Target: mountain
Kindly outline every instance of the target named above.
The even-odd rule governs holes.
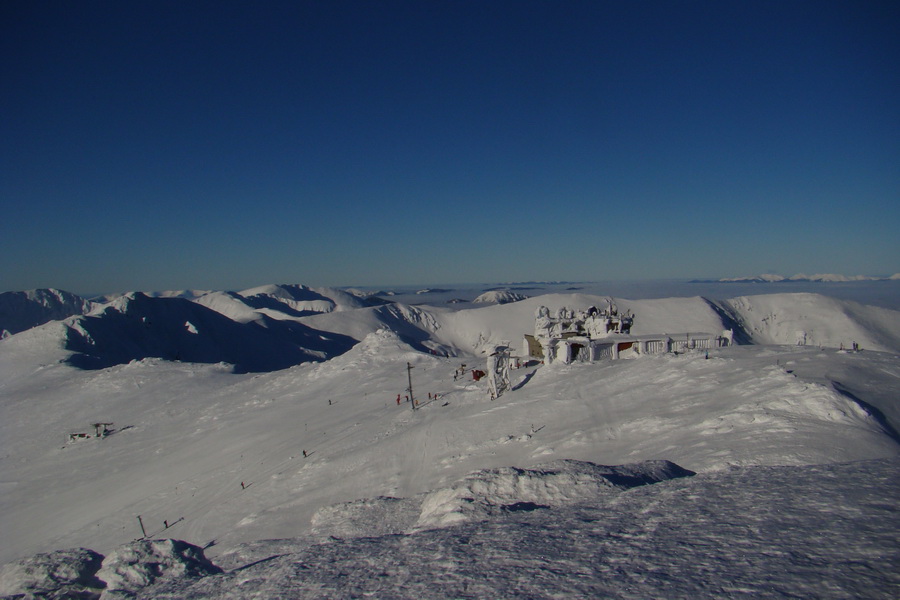
[[[211,292],[208,290],[202,290],[186,289],[184,290],[146,291],[141,293],[147,296],[157,298],[180,298],[190,300],[195,300]],[[91,299],[97,304],[104,304],[112,302],[134,292],[124,292],[122,293],[113,293],[101,295]]]
[[[198,303],[174,297],[152,297],[139,293],[131,293],[86,316],[77,317],[65,325],[64,348],[74,353],[67,361],[81,368],[99,369],[151,357],[188,362],[207,363],[229,362],[238,371],[271,371],[310,361],[322,360],[348,350],[356,341],[336,334],[325,334],[293,321],[275,319],[263,314],[254,320],[241,323]]]
[[[247,303],[256,308],[271,308],[299,316],[360,308],[372,305],[357,296],[337,288],[313,288],[303,285],[267,285],[238,292],[240,296],[246,299]]]
[[[766,274],[748,277],[724,278],[713,281],[728,283],[770,283],[793,282],[842,282],[865,281],[880,281],[900,279],[900,274],[895,274],[889,277],[879,277],[859,275],[851,276],[836,274],[816,274],[811,276],[801,273],[790,277],[774,274]]]
[[[51,321],[64,319],[70,316],[84,314],[92,309],[93,303],[72,293],[55,289],[38,289],[29,291],[0,293],[0,336],[5,337]]]
[[[726,315],[730,316],[738,333],[756,344],[793,344],[839,348],[850,348],[854,342],[867,349],[891,352],[900,352],[900,324],[897,319],[898,311],[863,305],[855,302],[834,299],[817,294],[797,293],[793,294],[777,294],[740,297],[717,303]]]
[[[528,296],[508,290],[492,290],[483,293],[474,299],[472,303],[486,303],[503,304],[520,301],[528,298]]]
[[[201,296],[195,301],[130,294],[91,313],[40,326],[0,340],[0,525],[5,542],[0,551],[0,595],[33,594],[94,598],[103,593],[149,598],[326,597],[718,597],[729,595],[872,598],[897,587],[897,459],[900,454],[900,313],[812,294],[770,294],[714,302],[703,298],[611,299],[620,310],[635,313],[634,334],[734,330],[738,346],[695,353],[567,365],[527,362],[510,372],[511,389],[495,400],[469,370],[485,367],[485,350],[533,331],[537,309],[606,307],[607,298],[584,294],[549,294],[509,304],[460,309],[394,304],[299,315],[323,299],[281,298],[284,310],[266,301],[254,309],[243,292]],[[108,434],[95,438],[94,423],[108,423]],[[840,351],[856,341],[863,351]]]

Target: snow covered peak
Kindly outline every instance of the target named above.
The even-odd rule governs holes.
[[[356,341],[341,335],[317,331],[296,321],[273,319],[261,314],[252,322],[238,322],[199,303],[179,298],[152,297],[140,292],[132,292],[100,307],[89,315],[79,317],[65,328],[64,348],[76,353],[68,360],[71,364],[84,368],[103,368],[149,357],[180,361],[207,363],[227,362],[234,365],[238,371],[272,371],[311,361],[317,361],[346,352]]]
[[[492,290],[484,293],[475,298],[473,302],[476,303],[483,303],[504,304],[521,301],[527,299],[528,296],[507,290]]]
[[[56,289],[48,288],[17,292],[7,292],[0,294],[0,332],[4,331],[11,335],[54,320],[61,320],[74,315],[86,314],[92,309],[93,303],[72,293]]]
[[[724,278],[718,280],[719,282],[734,283],[748,283],[752,282],[765,283],[794,282],[842,282],[865,281],[875,281],[890,280],[900,278],[900,274],[895,275],[887,278],[861,275],[856,275],[850,276],[839,274],[830,274],[832,273],[808,275],[804,273],[799,273],[790,277],[786,277],[778,274],[764,274],[756,276],[746,277]]]
[[[723,278],[718,281],[725,282],[778,282],[787,280],[784,276],[773,274],[762,274],[757,276],[747,277]]]
[[[862,305],[852,301],[840,300],[812,293],[792,293],[788,294],[773,294],[739,297],[719,303],[724,310],[731,315],[741,335],[758,344],[782,344],[820,346],[833,348],[850,347],[854,342],[867,349],[891,352],[900,352],[900,313],[887,309]]]
[[[299,284],[279,284],[262,286],[241,291],[239,295],[244,298],[252,306],[259,308],[275,308],[279,305],[286,306],[289,310],[306,315],[353,309],[368,306],[365,301],[350,293],[334,288],[315,288]]]

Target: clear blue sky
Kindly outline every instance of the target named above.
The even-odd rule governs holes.
[[[491,281],[706,277],[782,273],[890,274],[900,270],[900,2],[800,1],[511,2],[450,0],[394,1],[70,1],[8,0],[0,3],[0,203],[0,291],[53,286],[81,293],[188,288],[239,289],[266,283],[306,283],[312,285],[386,285]]]

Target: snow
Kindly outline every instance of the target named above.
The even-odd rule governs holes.
[[[815,294],[791,294],[789,303],[783,294],[734,298],[723,303],[723,307],[749,335],[752,342],[760,344],[795,344],[804,339],[806,345],[832,347],[851,347],[854,341],[862,347],[875,350],[897,352],[900,347],[900,334],[895,311],[862,305],[851,301],[842,301]]]
[[[321,360],[347,350],[354,341],[342,336],[336,336],[313,330],[291,319],[275,319],[264,314],[257,314],[253,320],[245,321],[234,320],[199,303],[177,298],[152,297],[139,293],[132,293],[117,299],[88,315],[74,318],[66,322],[65,348],[76,353],[68,359],[71,363],[84,368],[102,368],[150,357],[205,363],[230,362],[237,370],[266,371],[287,367],[301,362]],[[198,335],[198,330],[203,330],[206,335]]]
[[[94,304],[69,292],[55,289],[38,289],[21,292],[8,292],[0,293],[0,334],[11,335],[54,320],[60,320],[73,315],[79,315],[89,312]]]
[[[843,465],[741,469],[666,482],[558,510],[509,513],[505,518],[402,536],[366,538],[293,548],[280,541],[256,545],[224,575],[156,587],[141,596],[147,598],[344,598],[368,596],[393,598],[608,597],[634,599],[641,598],[804,597],[809,598],[896,597],[900,584],[897,567],[897,460],[887,460]]]
[[[0,594],[4,597],[19,594],[31,594],[38,597],[63,597],[61,593],[67,593],[71,597],[87,596],[101,588],[102,584],[95,576],[103,561],[103,555],[83,547],[38,554],[9,563],[0,568]]]
[[[833,274],[833,273],[809,275],[803,273],[799,273],[789,277],[776,274],[765,274],[749,277],[723,278],[718,281],[727,283],[746,282],[773,283],[788,282],[848,282],[871,281],[880,281],[898,279],[898,273],[889,277],[879,277],[860,275],[853,275]]]
[[[201,548],[179,540],[164,539],[160,540],[143,540],[124,545],[105,558],[95,577],[105,583],[104,590],[101,598],[131,597],[144,588],[157,582],[173,579],[196,578],[221,572],[221,569],[213,565],[205,556]]]
[[[667,461],[646,461],[636,465],[603,466],[584,461],[560,460],[527,469],[503,467],[474,472],[447,488],[435,490],[427,494],[422,503],[421,512],[413,530],[450,526],[469,521],[484,520],[499,514],[548,508],[593,499],[612,489],[623,489],[695,474]]]
[[[735,329],[740,345],[704,354],[663,355],[589,364],[529,366],[511,371],[511,390],[492,402],[483,381],[453,377],[460,364],[483,369],[484,350],[533,330],[535,308],[603,306],[604,296],[549,293],[511,304],[463,308],[397,305],[351,307],[308,315],[307,287],[274,286],[233,294],[210,292],[192,300],[131,294],[88,314],[32,328],[0,341],[0,466],[1,594],[58,590],[151,598],[326,597],[720,597],[725,596],[886,597],[897,596],[900,396],[900,312],[817,295],[777,294],[713,301],[700,298],[614,299],[620,310],[635,312],[635,335]],[[188,574],[181,541],[191,544],[216,567]],[[68,433],[92,431],[95,422],[113,422],[109,436],[68,442]],[[103,368],[77,369],[79,353],[108,361]],[[395,398],[407,395],[407,364],[419,409]],[[621,486],[624,476],[651,478],[653,485]],[[166,352],[193,351],[179,362]],[[862,352],[840,351],[854,342],[862,344]],[[807,345],[797,345],[797,331],[805,332]],[[669,478],[684,469],[697,475]]]
[[[507,290],[491,290],[480,295],[473,300],[474,303],[484,303],[503,304],[520,301],[528,298],[528,296]]]
[[[858,463],[792,467],[738,468],[645,486],[550,510],[512,511],[494,519],[415,533],[317,542],[305,539],[266,540],[239,545],[220,557],[221,574],[180,576],[172,572],[137,591],[137,598],[173,599],[304,598],[490,598],[505,597],[716,598],[727,597],[888,598],[900,591],[896,500],[900,462],[893,458]],[[5,587],[3,593],[15,593],[23,588]],[[139,571],[143,564],[137,561],[129,569]]]
[[[202,549],[180,540],[162,539],[136,541],[122,546],[105,558],[96,552],[81,548],[37,555],[9,563],[0,570],[0,592],[4,597],[22,594],[56,598],[98,598],[102,599],[131,598],[148,586],[176,579],[182,581],[223,572],[205,557]]]

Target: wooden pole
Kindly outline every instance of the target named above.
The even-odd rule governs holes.
[[[142,532],[144,538],[148,537],[147,536],[142,520],[140,515],[138,515],[137,518],[139,522]]]

